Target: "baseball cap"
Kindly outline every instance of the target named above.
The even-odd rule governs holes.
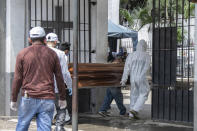
[[[55,41],[59,42],[58,39],[57,35],[54,33],[49,33],[48,35],[47,33],[46,40],[49,41]]]
[[[39,27],[35,27],[30,30],[30,38],[40,38],[45,37],[46,33],[45,35],[45,32],[43,28],[38,26]]]

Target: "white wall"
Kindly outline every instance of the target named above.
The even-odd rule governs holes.
[[[16,57],[19,51],[24,48],[24,24],[25,20],[24,15],[25,0],[7,0],[6,3],[6,33],[5,60],[5,75],[4,73],[5,81],[5,91],[4,93],[6,98],[4,102],[6,103],[4,107],[5,113],[5,115],[10,115],[11,113],[9,105],[10,102],[11,86],[13,75],[14,70],[15,66]]]
[[[7,23],[6,28],[6,72],[14,72],[14,68],[15,64],[16,56],[20,50],[24,48],[24,20],[25,22],[24,14],[25,0],[7,0],[6,6],[7,8],[6,19]]]
[[[119,24],[119,6],[120,0],[108,0],[108,19],[110,19],[113,23],[118,24]]]

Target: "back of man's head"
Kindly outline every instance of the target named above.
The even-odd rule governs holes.
[[[39,27],[35,27],[30,30],[29,35],[30,38],[33,44],[35,41],[40,41],[40,42],[44,43],[46,33],[45,35],[45,32],[43,28],[38,26]]]
[[[68,50],[69,52],[70,48],[70,45],[72,45],[68,42],[65,42],[61,44],[59,48],[59,49],[63,51]]]

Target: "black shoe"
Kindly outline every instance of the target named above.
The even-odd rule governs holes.
[[[105,111],[100,111],[97,113],[103,117],[109,117],[110,115],[110,113]]]

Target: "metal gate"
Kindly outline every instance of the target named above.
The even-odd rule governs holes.
[[[30,13],[30,22],[31,28],[36,26],[40,26],[44,28],[46,32],[46,33],[53,32],[57,34],[60,42],[69,42],[71,45],[69,59],[70,62],[74,61],[73,60],[73,10],[75,10],[74,5],[72,0],[30,0],[29,5],[31,9],[29,15]],[[89,0],[79,0],[79,34],[78,57],[78,61],[81,63],[91,63],[91,10],[90,12],[91,6],[91,1]]]
[[[194,37],[194,5],[187,0],[153,0],[153,8],[152,12],[153,20],[153,39],[152,62],[152,119],[155,120],[180,121],[189,122],[193,122],[193,104],[194,74],[194,46],[193,41]]]

